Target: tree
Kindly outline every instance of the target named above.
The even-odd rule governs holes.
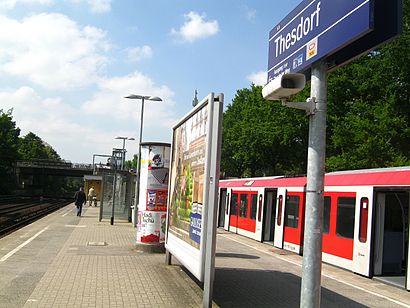
[[[410,159],[410,0],[404,0],[404,11],[403,34],[380,48],[329,74],[328,81],[328,118],[327,125],[326,170],[331,171],[350,169],[385,167],[409,165]],[[228,106],[224,114],[221,171],[224,176],[250,176],[301,173],[306,173],[307,127],[308,119],[302,111],[281,107],[278,103],[264,101],[261,96],[259,87],[252,86],[251,89],[239,89],[232,103]],[[305,90],[291,100],[295,101],[304,101],[309,95],[310,88],[308,85]]]
[[[30,131],[27,135],[20,139],[20,143],[18,151],[21,159],[25,160],[36,159],[62,160],[57,153],[51,146],[46,143],[39,137]]]
[[[13,171],[12,166],[18,155],[18,141],[20,130],[12,119],[12,109],[5,112],[0,108],[0,194],[5,194],[10,193],[11,188],[13,187],[12,172]]]
[[[379,167],[400,166],[410,164],[410,26],[410,0],[404,0],[404,14],[403,35],[375,51],[330,74],[328,99],[329,105],[327,155],[327,171]]]
[[[303,112],[283,107],[279,103],[269,102],[262,98],[261,87],[252,85],[250,89],[244,89],[238,90],[232,103],[228,106],[224,114],[221,165],[222,175],[226,177],[257,176],[300,173],[305,171],[306,167],[307,127],[307,118]]]
[[[136,171],[138,167],[138,154],[134,154],[132,160],[127,160],[124,165],[126,170],[128,170],[132,169]]]

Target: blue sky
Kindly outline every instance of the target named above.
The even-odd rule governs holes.
[[[140,101],[123,99],[127,94],[138,94],[158,96],[163,99],[163,103],[147,102],[145,106],[144,119],[143,141],[171,142],[172,126],[190,110],[195,88],[200,100],[210,92],[225,93],[225,105],[230,104],[238,89],[249,87],[251,83],[262,84],[266,83],[266,75],[269,31],[300,2],[296,0],[278,1],[262,0],[258,1],[210,0],[205,1],[183,0],[135,1],[129,0],[0,0],[0,109],[7,110],[13,107],[13,117],[25,136],[30,130],[54,147],[63,159],[79,162],[91,162],[93,154],[110,154],[113,147],[122,148],[122,141],[113,139],[117,136],[139,137]],[[137,151],[138,143],[134,141],[127,141],[128,158]]]

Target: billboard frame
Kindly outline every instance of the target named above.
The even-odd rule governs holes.
[[[200,102],[173,127],[173,133],[171,151],[168,202],[165,246],[166,250],[178,259],[180,263],[188,269],[199,281],[203,282],[205,276],[210,276],[205,273],[205,263],[215,264],[209,261],[209,257],[214,258],[215,251],[208,251],[208,256],[206,256],[206,247],[211,246],[215,247],[216,237],[216,233],[213,226],[216,223],[208,217],[216,217],[217,206],[214,204],[217,199],[217,188],[219,181],[219,168],[222,126],[223,94],[215,97],[214,93],[211,93]],[[185,124],[203,109],[207,109],[207,119],[205,135],[205,152],[203,180],[203,193],[202,195],[203,205],[201,217],[201,227],[199,249],[191,245],[171,232],[172,223],[170,223],[172,210],[177,206],[173,200],[173,192],[176,188],[176,178],[180,175],[175,173],[176,168],[172,165],[175,163],[176,155],[182,155],[177,150],[178,145],[176,139],[178,131]]]

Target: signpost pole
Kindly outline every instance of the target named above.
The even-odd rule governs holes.
[[[323,215],[324,193],[325,157],[326,133],[327,95],[327,67],[324,61],[319,61],[312,65],[311,88],[311,97],[316,99],[316,113],[310,116],[309,131],[308,163],[307,172],[306,203],[303,256],[302,277],[301,294],[300,307],[309,308],[320,308],[322,253],[322,237]]]
[[[111,215],[110,224],[112,225],[114,224],[115,206],[116,187],[116,180],[117,172],[116,174],[117,164],[116,157],[114,153],[113,154],[112,158],[113,162],[114,171],[113,178],[113,188],[112,205],[112,211]]]

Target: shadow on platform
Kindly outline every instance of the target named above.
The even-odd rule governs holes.
[[[215,273],[213,301],[221,307],[300,307],[300,295],[301,277],[288,273],[273,271],[240,269],[232,268],[216,268]],[[321,295],[321,307],[356,307],[361,308],[366,306],[338,294],[325,288],[322,288]]]

